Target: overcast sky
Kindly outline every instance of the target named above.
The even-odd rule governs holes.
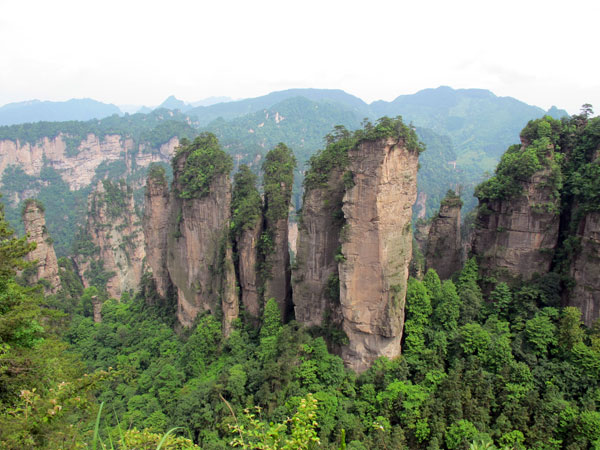
[[[340,88],[369,102],[380,99],[388,100],[426,88],[446,85],[456,88],[486,88],[501,96],[511,96],[546,109],[554,104],[575,114],[584,102],[592,103],[600,113],[600,61],[596,37],[600,18],[600,1],[476,0],[351,1],[323,0],[316,1],[148,0],[0,0],[0,104],[31,99],[54,100],[88,97],[115,104],[160,104],[170,93],[190,103],[211,96],[252,97],[292,87]]]

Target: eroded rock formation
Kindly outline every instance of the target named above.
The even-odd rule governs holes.
[[[214,275],[218,269],[220,248],[226,236],[231,196],[231,187],[228,174],[218,176],[212,181],[208,195],[201,198],[181,199],[177,193],[181,188],[179,175],[183,170],[185,159],[181,158],[174,174],[174,187],[171,192],[169,222],[167,267],[172,281],[177,290],[178,301],[177,316],[180,323],[187,327],[192,325],[197,314],[202,311],[216,312],[218,305],[217,299],[218,293],[215,289]]]
[[[263,163],[265,200],[264,211],[264,239],[269,245],[263,245],[262,254],[264,261],[262,279],[264,293],[263,298],[264,303],[273,297],[278,303],[283,321],[287,321],[293,311],[289,246],[288,231],[288,216],[290,207],[293,181],[293,172],[296,162],[292,150],[280,142],[273,150],[268,152]]]
[[[133,192],[123,181],[114,183],[107,180],[98,182],[88,199],[88,212],[87,221],[84,227],[80,248],[80,252],[74,259],[85,287],[92,285],[100,286],[105,283],[106,289],[110,296],[118,299],[124,291],[138,289],[143,271],[143,261],[145,256],[144,237],[140,219],[137,214],[134,204]]]
[[[31,199],[25,202],[22,217],[25,229],[28,236],[28,242],[36,242],[36,248],[25,256],[25,260],[30,261],[35,261],[36,263],[28,280],[32,284],[36,284],[41,280],[45,280],[44,287],[45,294],[53,294],[59,291],[61,285],[59,275],[57,259],[52,242],[46,228],[44,210],[42,205],[36,200]]]
[[[169,205],[169,188],[164,169],[153,167],[150,172],[146,184],[143,226],[144,230],[146,259],[154,281],[157,292],[162,298],[166,298],[170,284],[170,280],[167,268],[167,258],[168,224],[170,212]]]
[[[343,329],[350,343],[342,349],[342,355],[346,365],[357,371],[364,371],[379,356],[394,357],[400,355],[404,316],[404,309],[409,263],[412,251],[411,214],[417,193],[416,184],[418,161],[418,152],[407,149],[402,140],[382,139],[377,141],[365,141],[349,151],[349,170],[352,174],[354,186],[346,190],[343,200],[343,210],[345,221],[341,236],[342,247],[339,267],[340,301],[343,318]]]
[[[308,326],[320,326],[327,320],[341,323],[341,312],[339,306],[339,294],[338,255],[341,249],[340,234],[343,223],[342,200],[344,195],[343,172],[338,169],[331,171],[326,187],[307,188],[304,196],[301,221],[299,225],[296,260],[296,268],[292,276],[296,320]]]
[[[575,282],[574,287],[570,293],[569,298],[569,305],[578,307],[582,312],[582,319],[587,326],[591,326],[594,320],[600,317],[600,212],[590,212],[584,216],[579,225],[578,236],[580,239],[580,249],[573,260],[571,266],[571,276]]]
[[[243,231],[237,243],[237,260],[238,266],[239,282],[241,293],[241,300],[245,310],[248,315],[256,319],[260,318],[261,306],[259,298],[257,270],[258,258],[258,241],[262,232],[262,218],[258,218],[253,226]]]
[[[484,277],[491,276],[500,281],[509,281],[517,279],[530,280],[535,273],[542,274],[549,272],[558,237],[560,200],[554,197],[549,179],[552,173],[547,169],[536,172],[530,179],[521,181],[522,192],[514,197],[486,202],[486,207],[479,207],[472,251],[477,256],[481,273]]]
[[[438,214],[433,219],[428,234],[427,247],[425,255],[426,269],[433,268],[442,280],[450,278],[453,273],[461,269],[461,255],[462,251],[461,240],[461,227],[460,229],[462,200],[452,192],[449,192],[441,203]]]

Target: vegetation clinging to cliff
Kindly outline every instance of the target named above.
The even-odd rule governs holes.
[[[425,150],[425,146],[419,140],[415,132],[414,127],[405,125],[400,115],[395,118],[390,118],[385,116],[378,119],[374,125],[366,119],[363,123],[363,128],[356,131],[354,135],[358,142],[365,141],[375,141],[381,139],[391,138],[403,141],[403,144],[408,150],[420,153]]]
[[[293,172],[296,166],[296,160],[292,150],[283,143],[279,143],[276,147],[267,153],[262,168],[264,173],[263,182],[265,197],[265,215],[267,222],[272,224],[281,219],[287,217],[290,203],[293,181]]]
[[[519,195],[523,190],[522,182],[526,182],[537,172],[545,168],[550,169],[550,177],[556,190],[560,189],[562,181],[560,164],[562,160],[558,145],[563,123],[548,116],[544,118],[530,121],[521,134],[523,145],[512,145],[503,155],[493,177],[482,183],[475,190],[475,195],[482,203],[487,201],[508,199]]]
[[[233,162],[231,157],[222,150],[215,135],[211,133],[205,132],[196,137],[191,144],[187,139],[183,139],[172,162],[174,170],[177,170],[178,161],[182,158],[185,158],[184,167],[178,178],[180,191],[178,193],[179,197],[185,199],[205,197],[210,191],[210,185],[217,176],[229,174],[233,167]]]
[[[232,214],[231,225],[232,232],[235,237],[239,237],[242,232],[255,226],[261,216],[262,201],[256,185],[257,177],[246,164],[240,166],[239,170],[234,176],[234,182],[231,207]]]
[[[363,128],[352,132],[348,131],[345,127],[340,125],[336,126],[332,132],[325,137],[327,146],[309,159],[309,168],[305,175],[304,186],[306,190],[326,186],[331,172],[334,168],[343,171],[349,163],[348,151],[358,145],[363,141],[373,141],[381,139],[392,138],[402,140],[405,147],[409,150],[421,153],[425,149],[424,144],[420,142],[413,128],[405,125],[400,116],[396,118],[382,117],[374,124],[366,120],[362,122]]]
[[[165,168],[157,163],[152,163],[149,168],[148,173],[148,179],[149,179],[164,186],[168,185]]]

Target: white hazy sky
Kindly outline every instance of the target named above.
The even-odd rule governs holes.
[[[597,34],[600,17],[600,1],[582,0],[508,0],[498,1],[428,0],[396,1],[311,0],[293,1],[173,0],[0,0],[0,104],[31,99],[54,100],[88,97],[109,103],[158,105],[170,94],[189,102],[212,96],[252,97],[291,87],[340,88],[369,102],[380,99],[388,100],[426,88],[446,85],[456,88],[486,88],[501,96],[509,96],[546,108],[556,105],[576,114],[583,103],[592,103],[600,113],[600,60],[597,49]]]

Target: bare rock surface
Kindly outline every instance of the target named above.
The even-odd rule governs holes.
[[[26,261],[36,261],[36,266],[34,272],[28,281],[33,284],[43,279],[48,282],[48,286],[44,288],[46,294],[53,294],[59,291],[61,285],[59,275],[57,259],[52,242],[47,232],[45,221],[45,215],[41,206],[35,201],[29,201],[26,205],[22,216],[24,224],[25,230],[28,236],[28,242],[36,242],[36,248],[25,256]]]

